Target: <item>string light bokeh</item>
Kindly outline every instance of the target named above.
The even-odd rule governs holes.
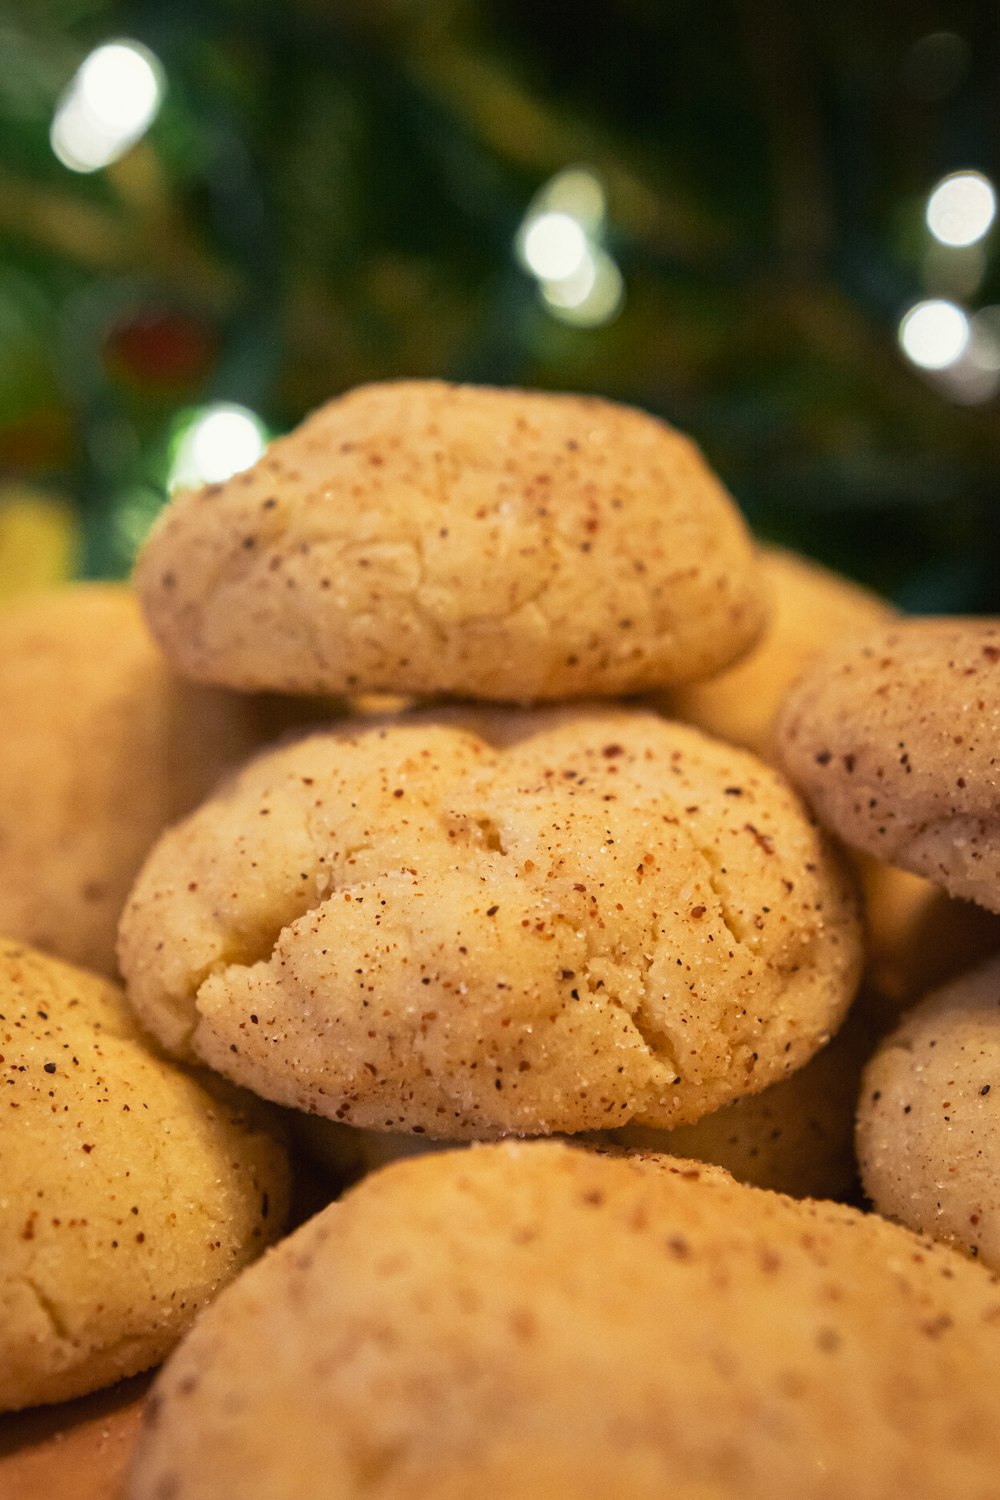
[[[876,16],[858,6],[820,17],[779,0],[753,21],[737,7],[689,13],[580,0],[572,28],[545,7],[454,0],[261,3],[250,12],[96,0],[45,0],[0,19],[0,486],[0,535],[32,536],[73,572],[122,576],[170,490],[234,472],[320,401],[362,380],[418,375],[598,392],[662,414],[699,440],[761,535],[799,547],[917,608],[1000,609],[1000,529],[995,525],[1000,387],[1000,284],[996,245],[997,37],[985,14],[952,3]]]

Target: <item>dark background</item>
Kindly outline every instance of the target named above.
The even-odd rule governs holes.
[[[902,355],[897,332],[905,310],[925,297],[949,296],[989,329],[1000,286],[995,230],[972,252],[935,252],[923,215],[930,190],[945,173],[974,168],[995,181],[1000,117],[1000,6],[956,3],[809,4],[798,0],[577,0],[571,8],[533,0],[322,0],[114,3],[110,0],[19,0],[0,9],[0,589],[12,586],[2,549],[29,571],[46,555],[78,574],[122,576],[165,494],[172,445],[193,408],[221,399],[245,404],[278,433],[326,398],[360,381],[412,374],[596,392],[661,414],[696,436],[761,536],[790,543],[919,609],[1000,611],[997,371],[922,373]],[[625,297],[616,316],[588,327],[555,316],[513,251],[518,230],[545,184],[577,165],[603,185],[608,214],[596,237],[621,274]],[[116,163],[89,175],[70,171],[54,156],[48,133],[61,96],[91,48],[120,36],[140,40],[161,60],[166,98],[147,135]]]

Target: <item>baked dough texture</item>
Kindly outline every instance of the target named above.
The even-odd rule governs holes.
[[[121,584],[79,583],[20,598],[0,614],[0,932],[112,977],[116,971],[115,935],[122,906],[146,853],[164,827],[206,796],[220,774],[288,725],[305,719],[304,705],[230,693],[180,681],[150,638],[132,590]]]
[[[1000,956],[996,956],[928,996],[906,1014],[895,1031],[884,1040],[865,1070],[858,1111],[857,1142],[863,1184],[879,1212],[929,1235],[955,1244],[1000,1270]]]
[[[857,1001],[837,1035],[804,1066],[758,1093],[744,1095],[693,1123],[667,1130],[637,1125],[573,1137],[582,1144],[687,1157],[726,1168],[737,1181],[791,1195],[850,1201],[858,1198],[858,1179],[854,1148],[854,1121],[862,1068],[874,1047],[867,1006]],[[399,1158],[425,1152],[457,1149],[454,1142],[431,1140],[427,1136],[376,1131],[308,1115],[291,1116],[296,1145],[343,1187]]]
[[[842,866],[781,777],[754,757],[651,714],[609,709],[554,716],[495,712],[478,720],[492,741],[442,714],[314,734],[256,758],[226,789],[165,835],[147,862],[123,914],[119,953],[131,1003],[162,1043],[281,1103],[357,1125],[454,1138],[599,1129],[633,1120],[662,1125],[694,1119],[801,1066],[839,1025],[857,983],[862,939],[854,889]]]
[[[875,1032],[866,993],[860,994],[837,1035],[804,1066],[760,1092],[743,1096],[694,1122],[663,1131],[643,1126],[628,1126],[607,1134],[607,1142],[627,1148],[687,1157],[722,1166],[740,1182],[801,1198],[810,1197],[849,1201],[858,1197],[858,1175],[854,1144],[854,1121],[862,1069],[874,1047]]]
[[[923,876],[955,895],[1000,913],[1000,619],[919,618],[892,624],[823,654],[792,689],[782,709],[776,731],[780,760],[825,824],[848,843],[881,860]]]
[[[216,1081],[201,1081],[149,1049],[115,984],[24,947],[4,941],[0,953],[0,1411],[60,1401],[98,1389],[155,1364],[172,1348],[200,1308],[285,1227],[289,1189],[287,1152],[262,1104]]]
[[[374,1174],[312,1220],[224,1292],[165,1367],[154,1386],[126,1491],[127,1500],[357,1500],[465,1500],[482,1493],[504,1500],[659,1500],[675,1494],[725,1500],[774,1500],[774,1496],[994,1500],[1000,1462],[1000,1286],[987,1270],[885,1221],[840,1205],[798,1201],[739,1185],[720,1170],[666,1157],[609,1158],[558,1142],[488,1144],[400,1162]]]
[[[689,722],[716,736],[771,758],[773,721],[791,684],[820,652],[853,636],[866,633],[895,614],[890,605],[873,592],[795,552],[772,545],[759,546],[760,569],[771,611],[766,631],[752,651],[734,665],[708,679],[683,686],[661,696],[656,705],[673,717]]]
[[[594,398],[452,385],[434,381],[398,381],[361,387],[328,403],[234,479],[178,495],[158,520],[138,561],[135,577],[154,633],[183,674],[243,689],[347,693],[383,691],[519,701],[627,693],[710,674],[751,646],[765,622],[754,549],[738,509],[690,441],[651,415]]]

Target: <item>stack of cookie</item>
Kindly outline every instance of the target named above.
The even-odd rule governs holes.
[[[117,953],[132,1013],[176,1069],[198,1068],[313,1125],[301,1139],[364,1179],[220,1293],[159,1380],[128,1497],[470,1496],[487,1482],[502,1496],[707,1497],[989,1494],[1000,1456],[1000,1293],[984,1269],[872,1213],[782,1195],[851,1196],[853,1115],[861,1071],[887,1012],[916,995],[907,963],[940,875],[942,846],[921,803],[910,838],[861,837],[852,789],[824,798],[837,766],[871,797],[890,782],[863,758],[898,722],[817,702],[831,676],[820,648],[844,637],[845,661],[883,660],[864,632],[908,632],[878,600],[789,554],[755,547],[732,501],[685,438],[639,411],[576,397],[397,381],[335,399],[243,475],[176,497],[144,547],[134,582],[172,678],[233,708],[262,692],[290,705],[321,694],[327,722],[258,751],[151,844],[122,912]],[[970,955],[1000,948],[992,915],[966,930],[949,896],[943,980]],[[994,888],[975,792],[962,810],[967,895]],[[985,637],[964,697],[940,716],[989,713]],[[942,780],[989,783],[983,739]],[[980,1081],[976,1114],[962,1092],[964,1117],[982,1132],[990,1097]],[[909,791],[932,773],[907,739]],[[885,874],[915,842],[925,851],[906,877]],[[860,860],[874,928],[866,944],[857,881]],[[862,1097],[881,1103],[891,1086],[869,1075]],[[910,1225],[961,1240],[951,1220]],[[897,1140],[893,1160],[934,1157]]]
[[[753,644],[763,628],[767,597],[755,553],[736,508],[688,442],[652,418],[595,400],[404,382],[362,389],[327,406],[244,475],[178,498],[149,539],[135,577],[151,626],[177,668],[201,681],[243,690],[406,693],[475,701],[322,730],[261,756],[159,843],[135,885],[122,921],[119,952],[130,998],[145,1025],[176,1055],[196,1058],[267,1098],[334,1122],[448,1140],[688,1124],[799,1069],[837,1031],[858,984],[862,939],[854,891],[838,855],[780,776],[752,754],[621,700],[716,673]]]

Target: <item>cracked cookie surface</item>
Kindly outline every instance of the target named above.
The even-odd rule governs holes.
[[[0,949],[0,1411],[70,1399],[157,1364],[188,1327],[201,1306],[281,1231],[287,1213],[289,1184],[286,1148],[267,1124],[262,1105],[215,1080],[203,1082],[149,1048],[117,986],[102,978],[7,941]]]
[[[284,1104],[358,1125],[452,1138],[597,1129],[625,1123],[674,1124],[700,1116],[801,1066],[838,1026],[856,985],[862,941],[853,888],[840,863],[782,779],[756,758],[650,714],[609,709],[561,714],[495,713],[476,716],[420,715],[366,727],[313,734],[255,759],[229,786],[165,836],[147,862],[122,917],[119,954],[131,1001],[146,1025],[167,1045]]]
[[[689,440],[651,415],[594,398],[451,385],[435,381],[401,381],[362,387],[328,403],[234,479],[177,496],[153,529],[137,565],[136,580],[153,632],[185,675],[230,686],[288,691],[440,693],[516,702],[626,693],[710,675],[749,648],[764,626],[765,611],[754,550],[737,507]]]

